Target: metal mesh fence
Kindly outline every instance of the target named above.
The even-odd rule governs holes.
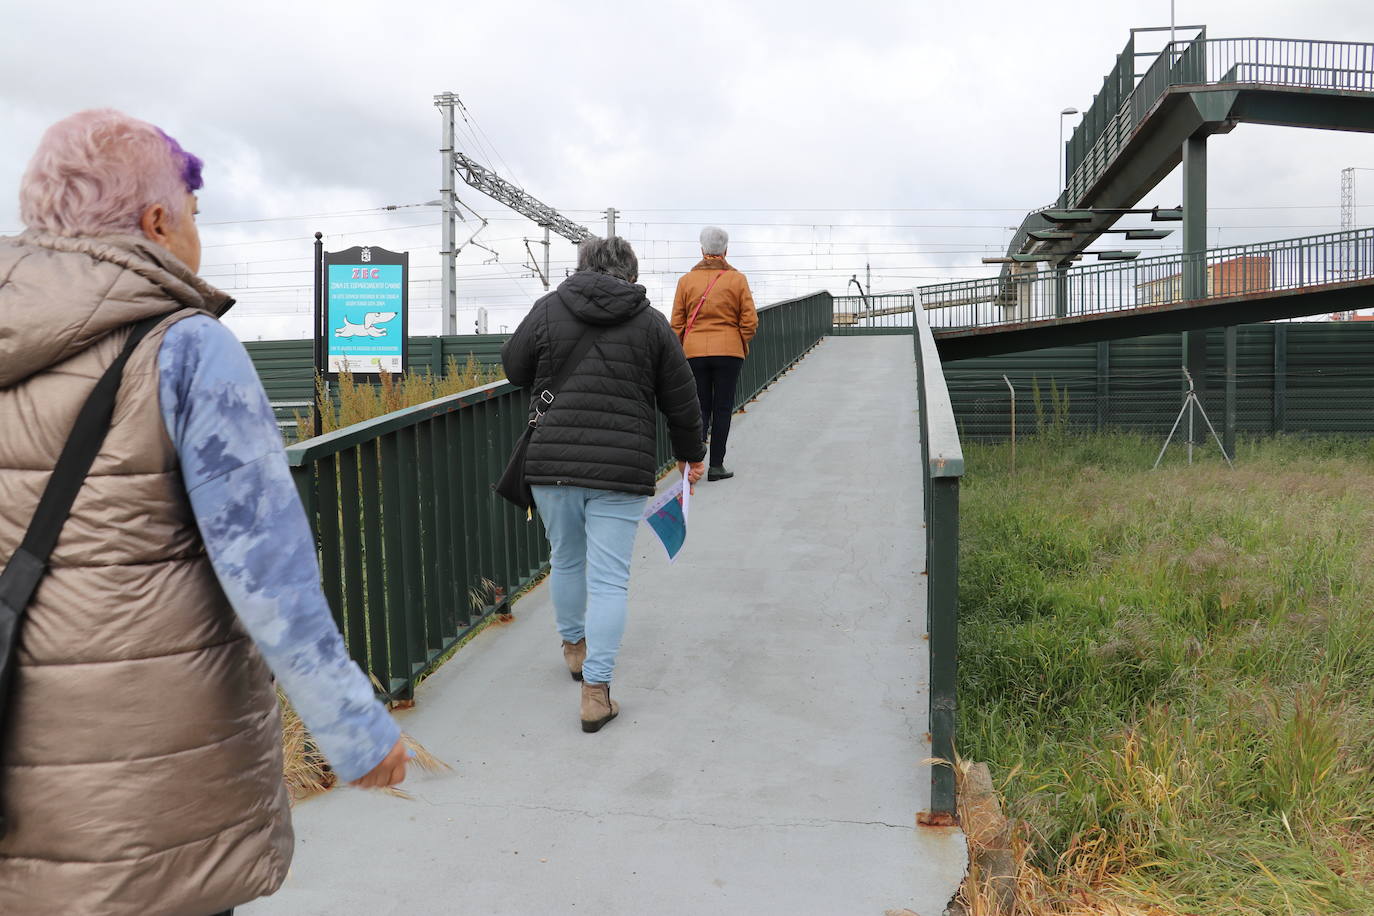
[[[1001,441],[1011,436],[1013,393],[1017,436],[1055,429],[1073,431],[1128,430],[1165,437],[1180,414],[1187,388],[1184,372],[1182,335],[1172,334],[1124,341],[1059,348],[949,363],[944,366],[961,435],[967,441]],[[1235,429],[1239,436],[1286,434],[1374,436],[1374,327],[1328,322],[1251,325],[1238,329],[1235,387]],[[1225,363],[1221,331],[1207,332],[1207,369],[1198,380],[1198,396],[1212,424],[1221,432],[1226,410]]]

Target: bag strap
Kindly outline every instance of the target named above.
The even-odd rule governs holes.
[[[710,282],[703,293],[687,322],[681,335],[680,340],[685,343],[686,338],[693,328],[694,324],[712,289],[725,272],[722,268]]]
[[[553,404],[556,394],[566,382],[575,368],[581,363],[593,345],[603,329],[596,326],[587,326],[553,380],[537,397],[535,405],[535,417],[529,421],[531,427],[536,426],[539,420]]]
[[[4,671],[17,643],[19,623],[40,582],[75,499],[106,437],[110,424],[125,365],[135,347],[166,315],[146,319],[135,325],[122,349],[98,381],[79,412],[72,431],[50,477],[21,544],[0,574],[0,672]],[[5,684],[0,679],[0,705],[4,700]]]

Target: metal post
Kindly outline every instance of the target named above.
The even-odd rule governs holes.
[[[1207,209],[1207,139],[1205,134],[1189,137],[1183,144],[1183,195],[1184,203],[1182,299],[1199,300],[1208,296],[1206,252]],[[1206,353],[1205,330],[1184,333],[1185,363],[1193,379],[1199,403],[1206,393]],[[1198,428],[1189,414],[1189,444],[1201,443],[1202,439],[1194,438],[1193,431]]]
[[[1068,292],[1067,273],[1067,262],[1059,262],[1054,268],[1054,313],[1056,318],[1063,318],[1068,316],[1067,303]]]
[[[325,328],[324,304],[325,300],[322,233],[317,231],[314,235],[314,268],[315,272],[313,344],[312,348],[314,371],[312,391],[312,419],[313,425],[312,436],[322,435],[322,421],[320,401],[320,381],[324,367],[323,355]]]
[[[614,207],[608,207],[606,211],[607,228],[606,239],[615,238],[615,223],[618,212]]]
[[[1057,163],[1055,202],[1058,202],[1063,190],[1063,186],[1066,182],[1064,159],[1064,143],[1063,139],[1064,123],[1064,115],[1061,113],[1059,120],[1059,137]]]
[[[550,289],[550,227],[545,224],[543,241],[544,253],[544,269],[543,273],[545,290]]]
[[[1233,325],[1224,328],[1225,372],[1225,393],[1223,417],[1223,449],[1230,458],[1234,459],[1235,453],[1237,418],[1236,396],[1237,392],[1237,327]]]
[[[1194,410],[1188,409],[1187,448],[1188,464],[1191,468],[1193,461],[1194,433]],[[1191,375],[1185,370],[1185,374],[1188,378],[1189,392],[1187,400],[1190,405],[1195,404],[1197,400]]]
[[[1207,161],[1205,136],[1192,136],[1185,141],[1183,153],[1183,189],[1184,207],[1183,244],[1184,256],[1183,299],[1204,299],[1207,294],[1205,250],[1207,225]]]
[[[1287,344],[1288,328],[1286,324],[1274,324],[1273,329],[1273,402],[1272,430],[1275,434],[1284,432],[1286,424],[1286,385],[1287,363]]]
[[[443,123],[443,134],[441,150],[441,186],[440,191],[442,236],[440,252],[441,266],[441,295],[442,335],[449,336],[457,334],[456,280],[456,200],[453,186],[455,165],[454,154],[454,133],[455,127],[454,94],[444,93],[436,97],[436,105],[440,110]]]
[[[1109,341],[1099,341],[1097,345],[1097,400],[1097,430],[1101,431],[1105,429],[1108,423],[1109,415]]]
[[[1004,373],[1003,378],[1009,389],[1010,393],[1010,425],[1011,447],[1011,472],[1015,474],[1016,462],[1016,398],[1014,386],[1010,382],[1007,376]]]

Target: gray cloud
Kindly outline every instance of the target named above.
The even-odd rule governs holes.
[[[7,10],[0,59],[0,229],[17,227],[14,188],[43,126],[77,109],[109,104],[158,123],[208,161],[202,204],[208,276],[241,297],[240,333],[298,335],[307,327],[309,234],[320,228],[338,249],[365,240],[411,250],[418,280],[412,298],[422,308],[437,302],[437,215],[424,209],[278,222],[215,223],[423,202],[437,196],[439,121],[430,96],[450,88],[462,96],[483,133],[463,149],[516,179],[535,195],[596,228],[607,205],[623,209],[621,228],[641,251],[651,296],[662,304],[677,272],[691,265],[696,228],[714,221],[732,228],[732,252],[767,299],[825,284],[836,290],[870,258],[880,288],[904,287],[936,276],[979,276],[978,256],[998,249],[1023,212],[1054,195],[1059,109],[1087,106],[1132,26],[1161,23],[1169,13],[1164,0],[1065,0],[1050,9],[1007,0],[949,5],[912,0],[709,4],[683,2],[513,3],[460,7],[432,2],[296,4],[99,3],[85,0],[54,7],[26,4]],[[1213,143],[1211,200],[1223,245],[1335,228],[1340,167],[1374,163],[1370,137],[1243,127]],[[1304,4],[1178,3],[1180,20],[1208,19],[1209,34],[1374,40],[1374,10],[1360,0],[1325,0]],[[463,314],[484,303],[511,325],[540,287],[519,269],[535,227],[461,186],[462,199],[493,219],[482,236],[502,260],[474,247],[461,255]],[[1176,175],[1151,194],[1152,203],[1177,203]],[[1311,204],[1324,210],[1239,210],[1226,208]],[[553,259],[570,262],[571,247],[558,240]]]

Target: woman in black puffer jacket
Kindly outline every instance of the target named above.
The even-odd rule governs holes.
[[[628,582],[634,537],[647,499],[655,490],[655,409],[665,414],[674,455],[693,484],[705,473],[700,411],[693,374],[665,316],[652,307],[637,279],[637,259],[627,240],[594,238],[580,245],[578,270],[553,292],[538,300],[503,348],[502,358],[508,380],[533,392],[530,414],[541,413],[527,453],[525,470],[551,544],[551,588],[565,660],[573,677],[582,681],[581,718],[583,731],[594,732],[619,713],[608,689],[626,620]],[[550,404],[540,398],[589,328],[595,340]]]

